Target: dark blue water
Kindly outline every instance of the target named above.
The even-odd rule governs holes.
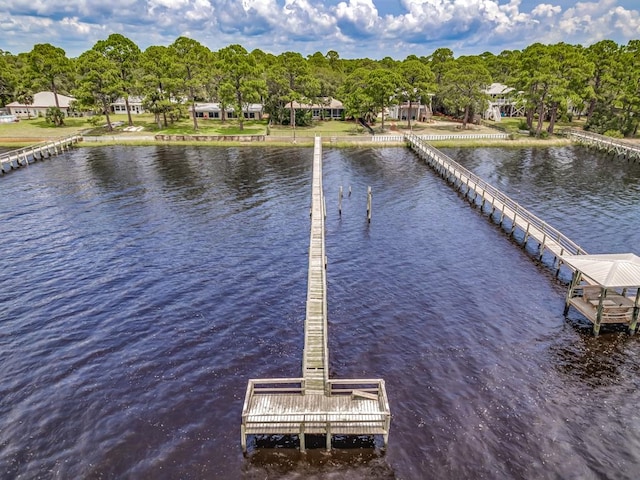
[[[308,149],[137,147],[84,148],[0,177],[0,235],[4,244],[0,261],[0,478],[636,478],[640,469],[639,338],[612,331],[592,339],[588,323],[578,317],[562,317],[564,288],[544,265],[538,264],[404,148],[325,150],[324,181],[328,209],[327,226],[331,375],[340,378],[385,378],[393,415],[389,449],[385,455],[375,450],[308,451],[305,456],[293,449],[255,449],[244,459],[239,444],[240,415],[247,378],[299,376],[303,343],[312,151]],[[447,152],[594,252],[639,251],[640,168],[576,148],[536,150],[479,149]],[[342,218],[337,213],[338,186],[352,187],[352,196],[344,198]],[[366,187],[371,185],[374,197],[372,224],[366,223]]]

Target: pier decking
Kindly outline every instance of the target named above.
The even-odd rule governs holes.
[[[26,166],[38,160],[42,160],[67,151],[72,145],[77,143],[82,140],[82,135],[71,135],[66,137],[61,138],[40,143],[30,146],[10,151],[0,155],[0,172],[4,174],[21,167]]]
[[[630,142],[590,132],[573,129],[565,129],[564,134],[570,139],[591,148],[595,148],[620,157],[627,160],[640,161],[640,144],[634,144]]]
[[[322,184],[322,146],[320,137],[315,137],[314,146],[308,281],[302,373],[302,378],[249,379],[242,412],[241,441],[243,451],[247,452],[247,436],[252,435],[298,435],[300,451],[305,451],[305,434],[317,434],[326,435],[326,448],[330,451],[332,435],[381,435],[386,447],[390,423],[390,412],[384,380],[374,379],[333,380],[328,377],[327,310],[327,296],[325,238],[325,205]]]

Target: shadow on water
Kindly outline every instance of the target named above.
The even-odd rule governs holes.
[[[280,479],[340,479],[344,478],[357,479],[391,480],[397,478],[393,469],[386,460],[384,452],[373,447],[371,438],[335,437],[332,444],[335,448],[330,452],[324,450],[324,436],[306,435],[307,449],[304,454],[297,450],[298,444],[296,437],[287,436],[280,438],[266,438],[256,439],[257,449],[247,454],[243,472],[243,479],[263,479],[267,478]]]
[[[569,326],[577,333],[575,342],[550,345],[550,351],[555,368],[564,376],[565,380],[574,383],[578,383],[595,388],[615,385],[621,380],[621,376],[626,375],[630,369],[637,370],[640,364],[636,357],[629,357],[629,348],[637,348],[636,337],[628,334],[626,325],[604,325],[598,338],[592,335],[592,325],[586,320],[575,321],[568,317]]]

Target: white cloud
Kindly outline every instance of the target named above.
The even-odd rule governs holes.
[[[558,25],[563,36],[571,38],[575,36],[588,38],[592,41],[597,41],[608,37],[613,32],[614,16],[615,12],[616,0],[603,0],[596,2],[579,2],[573,7],[567,9],[562,15],[559,20]]]
[[[516,28],[532,22],[530,16],[522,14],[519,10],[520,0],[512,0],[508,4],[500,5],[497,0],[402,0],[402,4],[408,12],[388,19],[388,28],[393,37],[400,39],[408,38],[415,42],[433,41],[439,39],[455,39],[465,36],[472,38],[488,38],[511,34]]]
[[[622,33],[626,37],[632,39],[636,39],[640,38],[640,12],[636,11],[627,10],[621,7],[616,7],[613,15],[614,19],[614,27]]]
[[[199,21],[207,20],[212,19],[214,14],[214,10],[209,0],[195,0],[193,3],[192,8],[186,11],[185,16],[188,20]]]
[[[336,19],[343,33],[347,33],[372,35],[380,33],[378,26],[380,22],[380,18],[376,7],[373,0],[349,0],[349,2],[340,2],[335,8]]]
[[[79,21],[78,17],[74,17],[70,18],[66,17],[60,21],[60,25],[67,29],[70,28],[74,30],[76,34],[85,35],[89,34],[94,26],[83,22]]]
[[[148,6],[151,11],[158,7],[166,8],[172,10],[177,10],[183,8],[189,4],[190,0],[148,0]]]
[[[541,17],[545,17],[549,18],[557,15],[562,12],[562,7],[549,4],[539,4],[531,12],[533,16]]]
[[[311,37],[317,35],[323,35],[331,32],[336,24],[335,19],[324,10],[312,5],[308,0],[286,0],[285,4],[282,10],[285,22],[284,28],[286,32],[289,32],[295,35],[305,37]]]
[[[458,54],[523,48],[536,41],[590,44],[603,38],[610,38],[621,44],[640,36],[640,6],[626,0],[295,0],[0,0],[0,22],[4,34],[1,48],[14,52],[29,51],[37,42],[50,42],[76,54],[89,48],[97,41],[114,32],[128,36],[143,48],[152,44],[169,44],[179,36],[186,34],[215,50],[232,43],[238,43],[248,48],[258,48],[275,53],[287,50],[311,53],[333,49],[342,55],[382,57],[386,55],[401,56],[411,53],[426,54],[441,46],[452,48]]]

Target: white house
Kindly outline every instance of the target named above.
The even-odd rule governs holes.
[[[489,105],[484,114],[484,118],[496,121],[500,121],[501,117],[512,117],[524,115],[524,111],[523,106],[518,104],[517,100],[514,95],[515,89],[499,83],[493,83],[484,91],[489,97]]]
[[[131,114],[140,114],[145,113],[143,106],[141,97],[133,96],[129,96],[129,105]],[[110,105],[112,112],[116,114],[127,114],[126,106],[124,98],[119,98]]]
[[[285,106],[290,109],[292,104],[296,110],[312,110],[312,120],[318,120],[325,119],[340,120],[344,118],[344,107],[342,102],[336,99],[330,98],[326,98],[323,103],[309,104],[305,104],[297,102],[291,102]]]
[[[411,102],[411,108],[409,108],[409,102],[406,102],[388,107],[388,118],[400,121],[407,120],[410,115],[411,120],[416,121],[425,122],[430,120],[433,115],[429,106],[420,104],[417,102]]]
[[[197,118],[210,119],[222,119],[222,109],[219,103],[213,102],[215,103],[196,103],[195,108],[195,115]],[[255,119],[259,120],[262,119],[263,113],[263,104],[251,103],[253,104],[247,104],[243,109],[243,115],[245,119]],[[225,109],[225,118],[230,119],[236,118],[238,117],[233,106],[227,106]]]
[[[48,108],[55,107],[56,105],[54,93],[49,91],[45,91],[34,94],[33,99],[33,103],[29,105],[22,104],[16,101],[8,104],[6,106],[10,114],[22,118],[45,116]],[[59,107],[68,117],[71,102],[75,101],[75,98],[59,94],[57,94]]]

